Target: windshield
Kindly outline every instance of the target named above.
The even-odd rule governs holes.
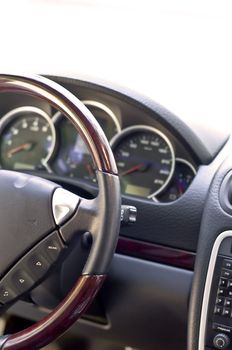
[[[220,115],[224,117],[232,112],[231,103],[232,61],[231,38],[232,29],[231,14],[231,1],[211,1],[161,0],[157,1],[113,0],[5,0],[0,3],[1,21],[1,71],[15,71],[43,73],[80,77],[84,76],[95,77],[129,87],[151,97],[168,108],[181,117],[205,118],[206,115],[214,120]],[[208,114],[212,100],[214,106]],[[202,107],[199,114],[199,103]]]

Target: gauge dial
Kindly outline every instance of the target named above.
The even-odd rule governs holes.
[[[55,129],[50,117],[42,110],[38,108],[29,106],[27,107],[22,107],[14,109],[5,115],[1,120],[0,127],[1,131],[0,146],[0,163],[3,168],[17,170],[21,169],[24,170],[34,170],[40,168],[45,167],[49,170],[47,163],[51,156],[54,150],[56,140]]]
[[[146,198],[152,198],[162,191],[168,184],[173,174],[174,168],[174,151],[170,141],[163,133],[158,130],[148,126],[135,126],[126,129],[112,140],[112,146],[121,182],[121,188],[123,193]]]
[[[177,200],[180,196],[184,194],[191,183],[196,174],[196,171],[192,164],[187,161],[187,160],[179,158],[176,158],[176,165],[174,174],[172,179],[169,185],[164,193],[157,197],[158,200],[162,202],[171,202]]]
[[[93,161],[88,149],[80,135],[74,127],[71,122],[66,119],[59,111],[53,118],[54,122],[56,126],[60,141],[60,147],[58,151],[58,154],[52,166],[55,172],[60,175],[68,176],[72,178],[77,178],[87,180],[93,182],[97,182],[96,178]],[[108,139],[111,139],[115,134],[121,130],[120,125],[116,117],[108,107],[96,101],[85,100],[87,101],[82,101],[93,114],[99,123],[106,135]]]

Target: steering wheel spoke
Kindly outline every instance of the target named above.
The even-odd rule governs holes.
[[[99,171],[97,171],[97,175],[99,188],[99,192],[97,197],[91,200],[78,197],[79,199],[79,203],[77,209],[71,218],[61,226],[59,230],[65,243],[69,244],[75,236],[82,234],[85,240],[89,241],[91,245],[90,255],[83,270],[83,274],[87,275],[92,274],[103,274],[107,271],[108,267],[109,256],[112,255],[116,247],[117,241],[117,236],[115,240],[115,226],[119,231],[120,223],[120,214],[121,202],[120,193],[117,189],[119,185],[118,177],[114,175]],[[110,250],[109,248],[108,239],[113,243]],[[118,193],[118,197],[114,194],[112,198],[112,193]],[[107,235],[107,239],[103,238]]]
[[[93,233],[93,227],[96,221],[96,218],[98,214],[98,210],[97,208],[98,202],[97,198],[89,200],[84,198],[79,197],[69,192],[70,197],[74,195],[74,200],[76,200],[75,210],[71,210],[69,214],[69,218],[66,220],[60,220],[59,226],[59,230],[64,241],[68,244],[78,235],[84,234],[86,232]],[[66,205],[61,205],[64,209]],[[68,192],[64,190],[64,192]],[[72,216],[71,214],[72,211]]]

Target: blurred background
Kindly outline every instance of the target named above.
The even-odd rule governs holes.
[[[232,82],[232,54],[231,43],[232,23],[231,19],[232,11],[231,1],[183,0],[40,0],[2,0],[0,4],[1,19],[0,24],[1,40],[0,71],[7,72],[44,73],[80,77],[91,77],[113,82],[133,89],[150,97],[190,123],[200,123],[203,117],[209,119],[215,129],[223,126],[227,128],[231,126],[232,106],[231,100]]]

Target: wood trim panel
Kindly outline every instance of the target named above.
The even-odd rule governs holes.
[[[118,253],[143,259],[151,261],[165,264],[190,270],[194,270],[195,253],[188,251],[159,245],[152,243],[131,239],[124,237],[120,237],[118,243],[116,251]]]

